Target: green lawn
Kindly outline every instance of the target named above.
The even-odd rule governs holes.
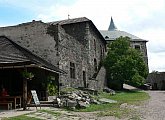
[[[136,115],[136,111],[133,110],[128,108],[121,109],[120,106],[121,104],[126,103],[129,105],[139,105],[144,103],[142,102],[150,98],[148,94],[146,92],[140,91],[117,91],[115,96],[114,94],[113,96],[108,94],[109,93],[104,93],[104,92],[102,93],[98,96],[93,96],[98,99],[101,98],[105,98],[115,100],[117,101],[117,103],[103,104],[96,105],[94,104],[89,107],[85,109],[81,109],[77,111],[84,112],[89,112],[98,111],[98,116],[115,116],[119,118],[121,118],[125,116],[127,116],[131,114],[134,115],[131,117],[135,118],[135,116],[138,120],[138,116]]]

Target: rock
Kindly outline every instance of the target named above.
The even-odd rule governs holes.
[[[115,95],[116,94],[115,91],[109,88],[105,87],[103,90],[103,91],[111,94],[111,95]]]
[[[69,93],[66,93],[68,92],[62,94],[61,97],[60,95],[58,99],[57,99],[59,107],[68,107],[72,109],[72,108],[74,109],[76,107],[84,108],[89,107],[90,103],[99,104],[100,104],[100,102],[91,97],[90,94],[89,95],[87,91],[85,91],[85,92],[81,90],[75,90],[77,91],[73,91]]]
[[[84,108],[89,107],[89,103],[81,101],[79,101],[78,104],[80,108]]]
[[[100,102],[94,99],[92,99],[91,98],[90,103],[95,104],[100,104]]]
[[[103,98],[102,98],[98,100],[102,103],[117,103],[117,101],[109,99]]]
[[[67,107],[76,107],[77,105],[77,101],[72,100],[68,100],[67,103]]]
[[[62,105],[61,99],[60,98],[56,98],[57,103],[60,108]]]
[[[56,96],[48,96],[48,101],[52,101],[56,100]]]
[[[120,105],[120,108],[127,108],[128,104],[126,103],[124,103]]]

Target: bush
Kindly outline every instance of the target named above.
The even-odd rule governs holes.
[[[131,79],[130,83],[127,83],[136,87],[138,87],[144,84],[145,79],[137,73],[132,77],[132,81]]]

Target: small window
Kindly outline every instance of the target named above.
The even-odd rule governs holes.
[[[105,35],[105,39],[108,39],[110,37],[106,36]]]
[[[136,45],[133,47],[137,50],[140,50],[140,48],[141,50],[140,45]]]
[[[101,44],[100,46],[100,60],[102,60],[103,56],[103,50]]]
[[[75,78],[75,64],[71,62],[70,63],[70,78],[76,79]]]
[[[94,48],[96,54],[96,40],[94,38]]]
[[[94,62],[94,67],[96,73],[97,71],[97,61],[95,57]]]

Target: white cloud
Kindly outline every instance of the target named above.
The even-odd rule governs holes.
[[[165,52],[158,53],[154,54],[156,53],[150,53],[149,51],[148,55],[149,53],[149,66],[150,72],[155,71],[153,70],[157,71],[161,71],[159,72],[165,71],[165,61],[164,63],[165,59]]]

